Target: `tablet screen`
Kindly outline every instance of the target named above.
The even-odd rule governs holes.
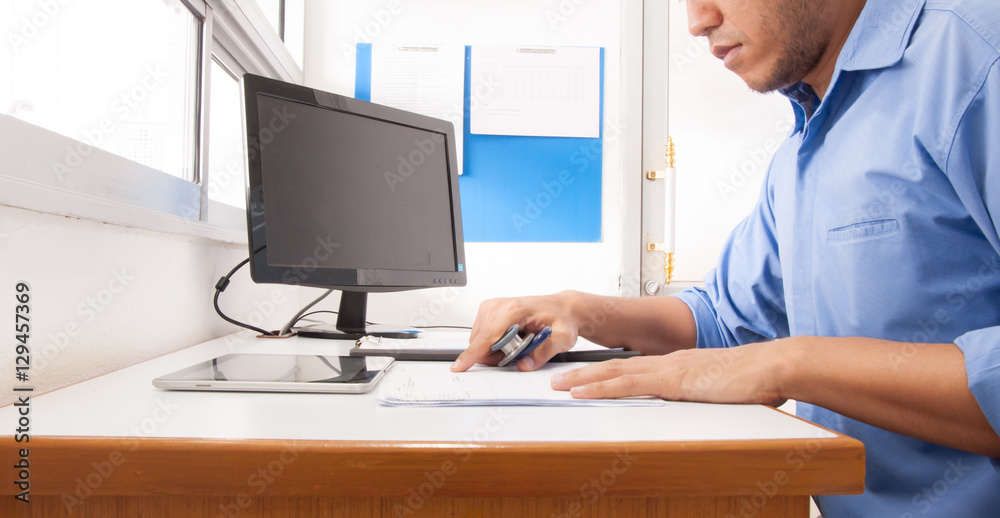
[[[391,358],[379,357],[360,357],[305,355],[255,354],[230,354],[200,363],[160,378],[166,380],[188,381],[271,382],[363,384],[374,380],[385,367],[391,363]]]

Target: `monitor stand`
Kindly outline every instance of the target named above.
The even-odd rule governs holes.
[[[406,339],[419,337],[419,332],[415,330],[381,330],[377,327],[370,327],[366,325],[367,292],[342,291],[338,316],[335,328],[331,328],[330,324],[293,328],[299,336],[315,338],[350,340],[356,340],[364,336],[378,336],[386,338],[397,338]]]

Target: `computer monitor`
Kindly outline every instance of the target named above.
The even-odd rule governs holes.
[[[466,278],[454,128],[450,122],[248,73],[242,79],[247,177],[247,211],[251,278],[258,283],[276,283],[342,290],[336,329],[299,328],[299,335],[349,339],[376,332],[366,327],[367,293],[466,285]],[[414,336],[411,331],[393,336]]]

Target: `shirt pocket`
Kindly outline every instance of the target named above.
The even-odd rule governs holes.
[[[853,240],[871,238],[888,234],[895,232],[899,230],[899,222],[895,219],[876,219],[878,220],[865,221],[828,230],[827,240],[831,242]]]

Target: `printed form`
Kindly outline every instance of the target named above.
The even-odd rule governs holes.
[[[536,371],[522,372],[513,367],[496,367],[477,365],[462,373],[450,372],[450,362],[395,362],[381,383],[378,399],[381,404],[389,406],[489,406],[500,405],[523,406],[661,406],[667,404],[662,399],[648,397],[598,400],[574,399],[568,391],[556,391],[551,388],[550,379],[553,374],[593,364],[582,363],[548,364]]]
[[[600,48],[588,47],[572,47],[530,48],[511,46],[473,46],[471,55],[470,132],[476,134],[598,138],[600,133]]]

